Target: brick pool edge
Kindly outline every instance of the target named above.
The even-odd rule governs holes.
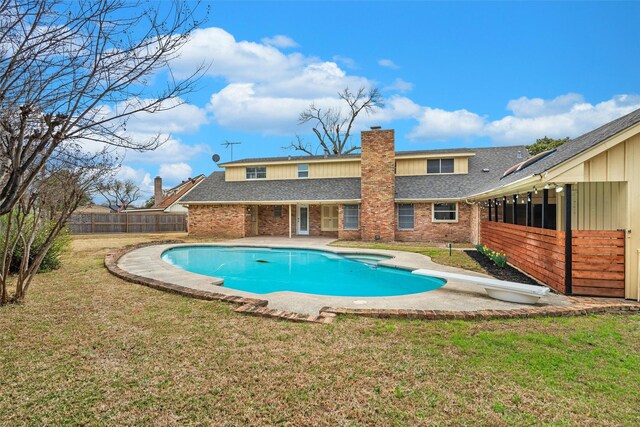
[[[567,297],[573,303],[569,306],[524,307],[519,309],[499,310],[457,311],[439,310],[403,309],[334,308],[330,307],[323,307],[316,316],[268,308],[268,300],[236,296],[200,290],[174,284],[129,273],[118,266],[118,260],[127,253],[143,247],[162,244],[183,243],[179,240],[164,240],[131,245],[109,251],[105,257],[104,264],[109,272],[120,279],[159,290],[197,299],[226,302],[240,306],[233,310],[238,313],[289,321],[319,323],[331,323],[339,315],[353,315],[376,318],[398,318],[432,320],[479,320],[542,317],[555,317],[610,313],[619,314],[640,314],[640,302],[584,297]]]

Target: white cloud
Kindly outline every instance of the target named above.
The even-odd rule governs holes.
[[[352,58],[347,56],[339,55],[335,55],[332,57],[332,61],[341,64],[347,68],[350,69],[356,69],[357,65],[356,61]]]
[[[443,140],[456,137],[468,137],[482,132],[484,124],[484,119],[478,115],[464,109],[453,111],[448,111],[435,108],[423,107],[421,114],[417,118],[419,123],[411,132],[408,136],[412,139]]]
[[[159,170],[158,175],[164,179],[162,180],[171,183],[175,183],[180,182],[192,176],[193,169],[186,163],[182,162],[180,163],[169,163],[161,164]]]
[[[495,142],[501,144],[529,144],[542,137],[547,136],[555,138],[579,136],[606,123],[640,108],[640,95],[620,95],[596,104],[587,103],[582,95],[570,93],[552,99],[530,98],[522,97],[508,102],[507,108],[513,113],[502,118],[492,121],[475,113],[465,110],[449,111],[424,107],[421,114],[416,117],[418,124],[409,134],[410,138],[416,140],[439,140],[451,138],[489,137]]]
[[[127,162],[138,162],[154,164],[164,163],[168,160],[175,162],[184,162],[189,160],[195,156],[210,152],[209,148],[206,144],[189,145],[182,142],[178,139],[172,138],[168,138],[163,144],[154,150],[141,152],[130,150],[126,151],[124,159]],[[128,132],[127,135],[135,140],[146,141],[151,135],[149,134]],[[161,135],[161,138],[167,138],[167,135]]]
[[[273,46],[279,48],[291,48],[300,46],[296,41],[289,37],[284,35],[276,35],[272,37],[266,37],[261,39],[262,43],[266,45]]]
[[[153,181],[150,174],[146,170],[142,169],[136,169],[129,166],[124,165],[119,168],[116,174],[116,178],[123,181],[132,180],[140,189],[143,194],[143,198],[147,198],[153,194]]]
[[[140,112],[130,117],[127,122],[127,131],[142,133],[158,134],[181,133],[190,133],[198,131],[200,127],[208,123],[207,111],[192,104],[185,103],[183,100],[175,98],[167,100],[161,104],[159,110],[153,113],[147,112]],[[135,100],[139,102],[149,105],[154,101],[150,99],[146,100]],[[119,108],[123,108],[122,104]]]
[[[400,78],[396,78],[392,84],[385,87],[384,88],[385,91],[393,91],[402,92],[402,93],[411,91],[414,87],[414,83],[408,82]]]
[[[188,42],[181,49],[180,56],[172,62],[173,69],[180,75],[190,75],[198,65],[204,63],[211,64],[207,71],[207,75],[221,77],[231,82],[261,81],[265,82],[274,78],[281,79],[295,76],[301,68],[317,60],[298,53],[284,54],[276,47],[268,44],[246,41],[236,41],[233,35],[220,28],[212,27],[199,29],[193,32]]]
[[[400,67],[397,65],[390,59],[383,58],[378,60],[378,64],[383,67],[393,69],[397,69]]]

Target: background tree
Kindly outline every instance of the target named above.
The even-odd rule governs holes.
[[[66,141],[96,146],[107,145],[143,150],[154,149],[164,141],[159,135],[144,141],[136,141],[125,133],[127,119],[136,113],[145,112],[151,113],[176,107],[182,102],[180,97],[190,92],[204,67],[198,67],[191,76],[176,81],[169,64],[187,40],[190,34],[200,23],[196,18],[190,2],[141,2],[117,0],[0,0],[0,137],[0,215],[9,213],[29,188],[57,148]],[[147,80],[159,72],[167,73],[166,85],[155,93],[148,93]]]
[[[302,152],[309,155],[313,155],[319,152],[334,155],[348,154],[361,148],[360,146],[347,146],[355,120],[363,112],[369,114],[375,110],[384,106],[383,96],[377,88],[367,89],[362,87],[353,93],[347,88],[338,93],[339,98],[348,106],[345,113],[341,108],[330,108],[324,109],[312,104],[299,115],[298,124],[312,123],[314,133],[317,139],[317,145],[305,142],[301,135],[296,135],[296,141],[291,143],[287,148]]]
[[[155,196],[152,195],[152,196],[148,198],[145,202],[142,207],[147,209],[152,208],[154,207],[155,203]]]
[[[567,137],[561,139],[557,139],[549,138],[546,136],[536,140],[536,143],[526,146],[527,149],[530,155],[534,155],[559,147],[571,139]]]
[[[105,198],[110,209],[116,211],[129,208],[131,206],[140,198],[140,189],[133,180],[124,180],[112,179],[101,183],[96,186],[96,191]]]
[[[114,161],[106,149],[96,154],[88,154],[77,144],[64,143],[55,150],[10,212],[0,217],[0,305],[23,302],[34,277],[53,250],[57,256],[61,247],[60,235],[68,218],[86,196],[104,179],[112,175]],[[9,292],[9,275],[13,275],[14,293]],[[55,258],[46,267],[55,267]]]

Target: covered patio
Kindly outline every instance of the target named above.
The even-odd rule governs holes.
[[[490,198],[483,203],[480,242],[492,249],[505,253],[510,263],[536,279],[567,295],[625,297],[625,218],[619,206],[626,206],[626,182],[582,182],[577,183],[543,183],[541,190],[536,187],[531,191],[512,193]]]

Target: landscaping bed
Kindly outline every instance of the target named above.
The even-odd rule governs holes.
[[[535,285],[539,285],[540,284],[520,271],[509,265],[507,265],[501,268],[495,265],[489,258],[475,250],[466,250],[463,252],[477,263],[489,274],[497,279],[502,280]]]

